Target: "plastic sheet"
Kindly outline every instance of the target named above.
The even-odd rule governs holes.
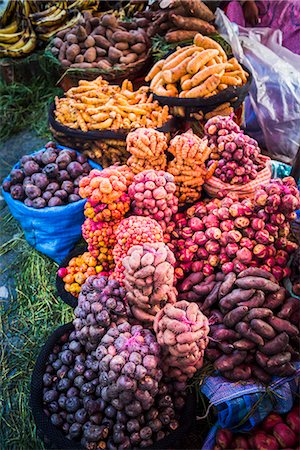
[[[35,209],[31,207],[27,207],[23,202],[13,199],[10,194],[3,190],[2,194],[13,216],[20,224],[23,230],[27,242],[37,250],[59,263],[67,256],[81,236],[81,229],[84,219],[84,209],[85,199],[64,206],[52,207],[48,207],[41,209]],[[89,160],[89,164],[93,167],[101,170],[100,166]],[[59,145],[58,148],[62,150],[68,148]],[[18,163],[12,168],[18,168],[20,163]]]
[[[283,155],[291,159],[295,157],[300,141],[300,86],[299,81],[300,57],[287,49],[281,46],[281,34],[279,30],[274,31],[267,28],[253,29],[243,28],[231,23],[221,10],[217,10],[217,25],[221,34],[230,44],[237,59],[251,69],[253,80],[249,93],[249,98],[246,102],[246,124],[247,132],[253,136],[261,145],[265,146],[274,155]]]

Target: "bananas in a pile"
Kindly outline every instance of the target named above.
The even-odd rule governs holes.
[[[46,2],[39,0],[8,0],[7,5],[0,19],[0,58],[7,57],[18,58],[23,57],[34,51],[39,41],[48,41],[58,32],[68,28],[72,28],[82,17],[80,11],[86,9],[92,9],[98,7],[99,0],[52,1]]]

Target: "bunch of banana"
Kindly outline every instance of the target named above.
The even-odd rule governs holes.
[[[2,28],[2,34],[0,34],[0,58],[9,57],[14,58],[18,58],[23,57],[34,51],[36,47],[37,42],[37,38],[32,26],[28,19],[23,19],[22,24],[22,29],[20,32],[12,33],[4,33]],[[6,41],[2,41],[4,36],[6,36]],[[8,41],[10,36],[13,41]],[[13,24],[11,24],[13,30]]]

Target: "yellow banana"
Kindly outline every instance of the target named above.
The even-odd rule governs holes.
[[[8,0],[8,2],[4,11],[1,17],[0,18],[0,22],[3,26],[7,25],[9,18],[14,14],[17,4],[17,2],[13,0]]]
[[[3,43],[15,43],[21,38],[23,34],[22,32],[18,32],[18,33],[5,34],[0,33],[0,44]]]
[[[11,34],[17,32],[18,27],[19,25],[17,21],[15,20],[9,25],[8,25],[4,28],[0,29],[0,34]]]
[[[71,28],[75,25],[76,25],[78,21],[82,18],[82,16],[80,12],[78,12],[77,15],[72,18],[59,27],[54,30],[47,33],[39,34],[39,38],[44,41],[46,41],[50,39],[57,33],[60,31],[64,30],[67,28]]]
[[[16,58],[23,57],[32,52],[33,52],[36,46],[37,40],[36,36],[33,30],[28,29],[20,40],[15,45],[11,46],[8,48],[0,49],[0,57],[9,57]]]
[[[68,14],[66,10],[61,10],[57,9],[57,11],[53,14],[44,18],[40,19],[34,23],[37,26],[43,26],[50,27],[54,25],[58,25],[64,21],[67,17]]]
[[[57,6],[55,5],[54,5],[49,8],[43,11],[35,13],[31,13],[29,16],[29,17],[34,25],[35,21],[40,19],[41,18],[46,17],[52,14],[57,10]]]

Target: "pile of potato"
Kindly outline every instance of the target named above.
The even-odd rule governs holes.
[[[180,47],[173,53],[165,59],[158,61],[152,68],[144,80],[151,81],[150,86],[151,91],[160,96],[166,96],[184,98],[207,98],[217,94],[230,86],[241,86],[246,83],[248,74],[243,69],[235,58],[227,59],[227,56],[222,47],[217,42],[210,38],[199,33],[194,38],[194,44],[186,47]]]
[[[52,54],[57,57],[64,67],[81,68],[97,68],[108,71],[114,68],[124,69],[129,65],[145,59],[149,48],[149,40],[145,32],[142,28],[128,31],[118,23],[117,18],[112,14],[106,14],[101,17],[93,17],[91,13],[85,13],[85,18],[83,22],[76,25],[71,29],[67,29],[59,32],[53,41]]]
[[[107,140],[97,141],[93,141],[88,149],[83,152],[89,158],[96,161],[98,163],[104,168],[106,168],[116,163],[125,164],[130,155],[126,149],[126,140],[108,139]]]

